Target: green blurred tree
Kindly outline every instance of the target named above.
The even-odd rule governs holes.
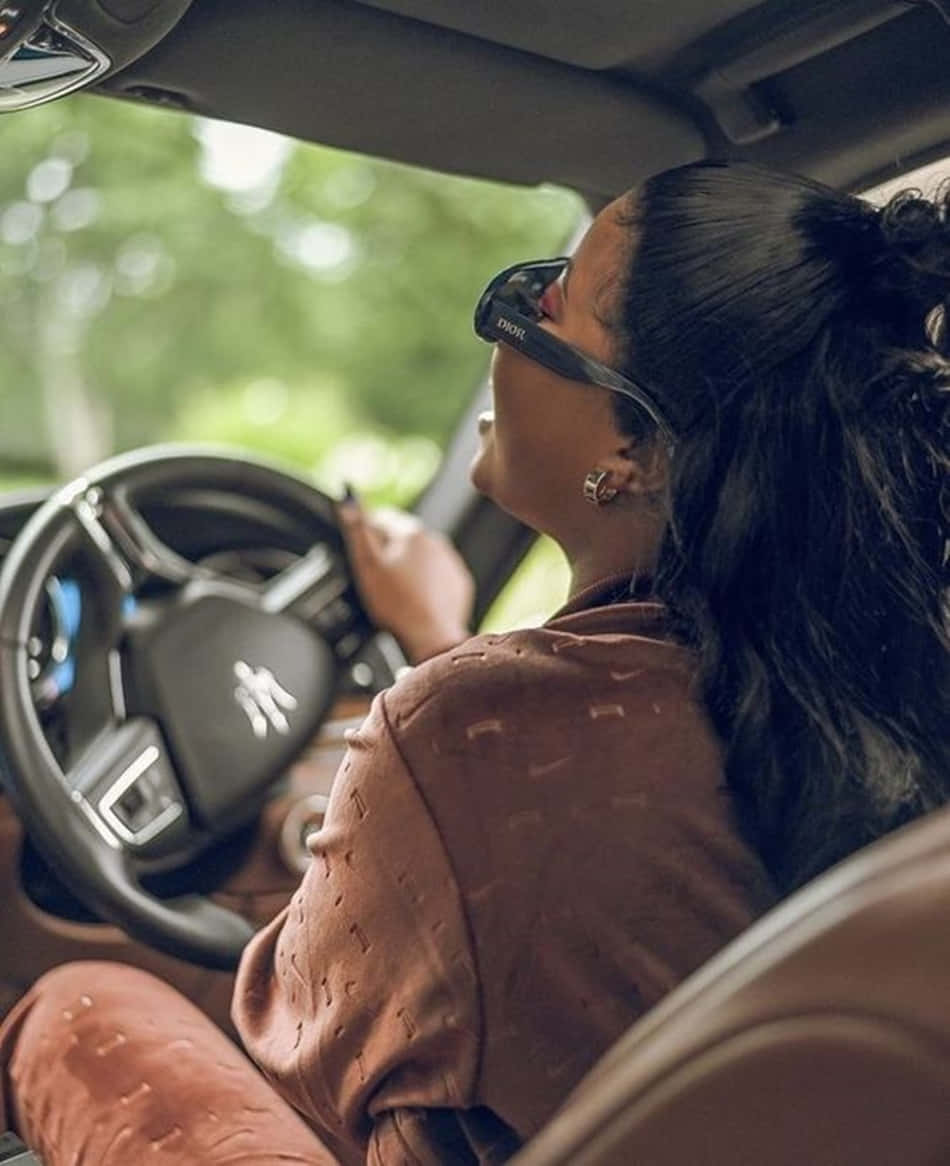
[[[0,454],[6,471],[68,477],[112,451],[167,438],[224,440],[261,448],[310,470],[346,447],[354,457],[387,461],[395,492],[406,497],[422,483],[485,365],[486,351],[471,335],[472,302],[488,276],[505,263],[561,246],[580,213],[580,201],[562,190],[525,191],[421,171],[131,105],[86,96],[0,119]]]

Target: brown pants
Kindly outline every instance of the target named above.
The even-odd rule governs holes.
[[[0,1130],[11,1127],[50,1166],[126,1166],[137,1162],[165,1166],[217,1166],[258,1163],[289,1163],[328,1166],[336,1161],[296,1112],[284,1103],[250,1062],[201,1012],[167,985],[140,970],[120,964],[87,962],[64,965],[43,976],[0,1025],[0,1065],[3,1071],[0,1111]]]

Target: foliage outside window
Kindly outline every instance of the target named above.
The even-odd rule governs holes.
[[[580,200],[564,190],[525,190],[445,176],[294,142],[269,134],[85,96],[0,120],[0,421],[0,476],[4,481],[66,479],[115,451],[165,439],[224,442],[258,450],[289,462],[333,490],[347,477],[375,500],[409,502],[433,472],[444,442],[485,370],[488,352],[471,333],[472,303],[489,275],[515,259],[559,250],[582,211]]]

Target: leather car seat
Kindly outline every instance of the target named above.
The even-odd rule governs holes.
[[[950,1163],[950,809],[942,810],[869,847],[820,877],[766,916],[676,990],[622,1038],[589,1073],[544,1130],[514,1159],[518,1166],[849,1166],[937,1166]]]

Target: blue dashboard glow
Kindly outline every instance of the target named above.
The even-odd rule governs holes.
[[[77,581],[72,579],[60,579],[59,584],[59,594],[61,605],[60,614],[65,634],[72,641],[78,634],[81,616],[81,592]]]
[[[81,591],[77,581],[69,578],[63,579],[52,577],[47,584],[47,596],[51,606],[53,623],[61,646],[56,658],[51,660],[42,683],[50,697],[58,697],[68,692],[73,688],[76,678],[75,646],[81,623],[82,606]]]
[[[54,645],[51,650],[51,657],[38,684],[38,688],[46,702],[52,703],[73,689],[77,677],[77,642],[81,626],[83,606],[81,588],[78,580],[69,577],[63,578],[53,576],[49,579],[46,590],[54,632]],[[135,612],[138,603],[133,595],[124,597],[122,604],[122,615],[127,618]]]

